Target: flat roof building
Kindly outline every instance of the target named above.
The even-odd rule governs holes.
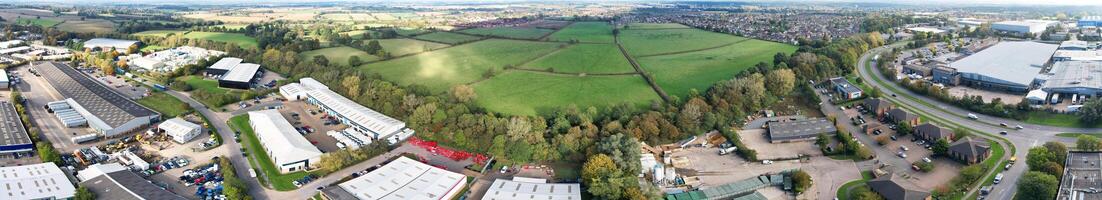
[[[1050,60],[1059,45],[1033,42],[1001,42],[984,50],[963,58],[950,64],[950,68],[955,68],[960,75],[963,84],[985,89],[1002,90],[1017,92],[1026,92],[1040,72]]]
[[[1102,152],[1072,151],[1067,154],[1065,166],[1062,177],[1059,184],[1056,200],[1102,199],[1102,193],[1090,190],[1096,190],[1102,188],[1102,182],[1097,179],[1102,176]]]
[[[1046,30],[1050,26],[1054,26],[1059,23],[1058,21],[1040,20],[1023,20],[1021,21],[1006,21],[993,23],[991,27],[994,30],[999,31],[1019,33],[1027,33],[1038,34]]]
[[[51,162],[45,162],[47,163],[31,164],[19,166],[0,167],[0,184],[7,187],[0,187],[0,196],[5,197],[1,199],[68,199],[74,197],[76,193],[76,189],[65,173],[55,164]]]
[[[915,186],[908,183],[902,178],[894,174],[888,174],[868,181],[867,184],[872,190],[874,192],[881,195],[885,200],[923,200],[930,199],[930,193],[919,189]]]
[[[210,66],[206,69],[206,73],[210,76],[219,76],[223,75],[231,69],[242,62],[243,60],[239,58],[231,57],[225,57]]]
[[[863,93],[861,89],[855,86],[846,79],[842,77],[837,77],[829,79],[831,84],[834,88],[834,90],[842,95],[847,99],[853,99],[861,97]]]
[[[514,177],[513,180],[499,179],[495,180],[481,200],[581,200],[581,191],[580,184],[576,183],[549,183],[544,179],[533,179],[521,177]]]
[[[254,133],[264,148],[275,165],[284,173],[310,169],[314,168],[319,163],[322,152],[310,143],[307,139],[297,132],[294,126],[289,122],[276,110],[263,110],[248,112],[250,125],[254,131]]]
[[[946,31],[941,29],[930,27],[913,27],[911,28],[905,28],[908,30],[912,32],[923,32],[933,34],[938,34],[946,32]]]
[[[111,163],[109,164],[96,164],[78,172],[78,177],[81,177],[80,186],[84,186],[97,195],[97,199],[124,200],[186,200],[186,198],[171,192],[145,179],[117,163]]]
[[[1102,95],[1102,61],[1062,61],[1055,62],[1049,74],[1049,78],[1045,82],[1041,89],[1046,92],[1053,93],[1074,94],[1096,96]]]
[[[309,103],[324,109],[326,113],[337,118],[343,123],[348,125],[356,131],[368,134],[377,140],[384,140],[391,144],[396,144],[412,136],[415,132],[411,129],[407,128],[405,123],[401,121],[390,117],[359,104],[328,89],[328,87],[311,78],[302,78],[299,83],[293,83],[285,85],[280,88],[280,92],[287,100],[297,100],[304,99]]]
[[[189,122],[181,118],[177,117],[172,119],[167,120],[161,123],[158,127],[162,130],[175,141],[179,143],[186,143],[191,140],[200,135],[202,131],[202,126],[194,123]]]
[[[0,89],[6,89],[10,87],[10,78],[7,73],[6,70],[0,69]]]
[[[0,48],[9,48],[22,45],[25,42],[22,40],[18,40],[18,39],[16,40],[11,40],[0,42]]]
[[[77,71],[66,64],[54,62],[45,62],[31,65],[46,79],[50,86],[63,96],[72,100],[76,105],[72,105],[87,121],[88,125],[100,134],[109,137],[128,132],[146,126],[159,119],[159,114],[135,102],[114,90],[109,88],[90,77]]]
[[[788,142],[799,141],[814,140],[821,134],[833,134],[838,130],[830,120],[820,118],[820,119],[811,118],[813,119],[807,119],[782,122],[769,122],[767,125],[771,144],[772,143]]]
[[[329,199],[340,200],[394,200],[417,199],[451,199],[457,196],[467,183],[467,177],[461,174],[434,167],[400,155],[397,159],[371,172],[333,187],[325,188],[322,193]]]
[[[28,134],[22,121],[13,104],[6,101],[0,101],[0,128],[0,153],[8,153],[29,152],[33,150],[34,146]]]
[[[140,42],[139,41],[133,40],[126,40],[107,38],[94,38],[83,42],[83,47],[92,49],[107,50],[113,48],[117,51],[122,52],[127,52],[131,46],[136,45]]]
[[[1094,27],[1102,27],[1102,16],[1084,16],[1077,21],[1077,26],[1080,27],[1089,27],[1087,26]]]
[[[258,76],[261,68],[260,65],[251,63],[241,63],[232,68],[218,79],[219,87],[229,88],[244,89],[249,89],[254,81],[254,78]]]

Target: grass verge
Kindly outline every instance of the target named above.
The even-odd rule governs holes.
[[[192,108],[182,101],[174,97],[163,92],[154,92],[154,93],[137,101],[139,103],[162,114],[166,118],[172,118],[192,112]]]

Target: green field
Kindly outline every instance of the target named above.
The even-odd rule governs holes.
[[[143,52],[160,51],[158,50],[168,49],[168,47],[161,46],[157,45],[146,45],[141,48],[140,51]]]
[[[248,25],[242,24],[227,24],[223,25],[214,25],[209,27],[220,27],[232,30],[237,29],[241,29],[246,27]]]
[[[394,28],[395,32],[403,36],[409,36],[424,33],[429,31],[423,29],[407,28]]]
[[[644,56],[673,53],[712,48],[748,39],[727,34],[713,32],[697,29],[668,29],[646,30],[629,30],[621,31],[620,38],[622,45],[628,52],[634,56]]]
[[[506,27],[495,27],[491,28],[480,28],[468,29],[460,31],[461,32],[470,34],[492,36],[505,38],[520,39],[538,39],[554,31],[550,29],[528,28]]]
[[[358,56],[362,62],[378,60],[379,58],[376,56],[368,54],[365,52],[351,47],[343,46],[333,47],[303,52],[299,54],[300,58],[309,60],[313,60],[314,57],[318,55],[323,55],[327,58],[330,63],[336,63],[340,65],[347,66],[349,58],[353,56]]]
[[[654,79],[663,90],[673,96],[686,96],[691,88],[703,92],[716,82],[733,78],[735,74],[760,62],[772,63],[773,55],[779,52],[790,53],[794,52],[798,47],[785,44],[758,40],[750,40],[736,44],[716,49],[678,54],[638,58],[637,60],[646,72],[652,74]]]
[[[480,37],[461,34],[448,32],[435,32],[416,36],[414,38],[418,39],[438,42],[448,44],[458,44],[473,41],[480,39]]]
[[[192,111],[190,107],[185,103],[174,97],[163,92],[153,92],[151,95],[138,100],[137,103],[161,113],[164,118],[173,118]]]
[[[16,22],[17,24],[26,25],[34,25],[44,27],[52,27],[56,25],[61,23],[62,21],[51,19],[38,19],[22,18],[18,18]]]
[[[352,30],[354,31],[350,31],[339,33],[342,34],[346,34],[353,38],[357,39],[361,37],[364,33],[374,33],[374,31],[366,30]]]
[[[195,90],[202,90],[211,93],[216,94],[220,94],[225,93],[230,91],[223,88],[218,87],[218,81],[209,79],[204,79],[203,77],[191,75],[193,76],[189,76],[181,77],[177,81],[183,81],[190,86]]]
[[[510,71],[475,85],[475,90],[478,95],[476,103],[481,106],[493,111],[509,114],[522,115],[533,115],[571,104],[575,104],[582,108],[590,106],[606,106],[623,102],[627,102],[637,105],[649,105],[650,101],[660,99],[652,88],[640,76],[628,75],[606,76],[585,76],[544,74],[539,72]]]
[[[628,73],[635,72],[634,69],[615,45],[609,44],[577,44],[555,52],[529,63],[522,67],[528,69],[548,70],[552,68],[554,72],[577,73]]]
[[[250,37],[243,34],[237,33],[208,32],[191,32],[183,36],[187,38],[198,39],[202,39],[214,41],[234,43],[244,48],[258,48],[258,44],[255,38]]]
[[[432,92],[442,92],[455,85],[471,83],[482,79],[484,73],[491,69],[502,71],[506,65],[518,65],[524,62],[550,52],[557,48],[560,44],[554,43],[495,39],[487,40],[419,54],[361,66],[362,70],[369,73],[377,73],[386,79],[396,82],[403,85],[416,84],[427,86]]]
[[[90,20],[69,20],[57,25],[56,28],[62,31],[82,33],[109,33],[115,31],[115,25],[113,22],[105,20]]]
[[[259,167],[257,179],[261,179],[261,175],[266,176],[270,183],[272,188],[279,191],[290,191],[298,188],[291,183],[310,174],[310,172],[300,171],[285,174],[281,174],[279,170],[275,167],[274,163],[263,148],[254,133],[249,123],[249,119],[248,115],[239,115],[233,117],[229,120],[231,128],[241,132],[242,146],[247,149],[249,159],[255,162],[259,163]]]
[[[614,39],[612,33],[612,26],[605,22],[576,22],[549,36],[550,40],[559,41],[577,40],[581,42],[612,43]]]
[[[177,30],[151,30],[149,31],[145,31],[131,34],[137,36],[147,36],[164,37],[168,36],[170,34],[182,34],[186,32],[187,31]]]
[[[683,28],[687,29],[691,27],[676,23],[631,23],[626,26],[626,29],[670,29]]]
[[[449,45],[439,43],[429,42],[411,39],[384,39],[378,41],[385,51],[390,52],[392,56],[397,56],[433,50],[443,48]]]

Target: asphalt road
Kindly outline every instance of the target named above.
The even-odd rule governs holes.
[[[860,75],[864,82],[872,87],[880,88],[884,93],[883,97],[898,104],[902,103],[908,106],[927,113],[935,117],[977,130],[1008,139],[1017,150],[1015,155],[1020,161],[1005,172],[995,170],[1006,174],[1001,184],[995,185],[988,199],[1011,199],[1017,190],[1016,183],[1028,166],[1023,163],[1029,148],[1040,145],[1049,141],[1058,141],[1068,143],[1075,143],[1073,138],[1058,137],[1054,134],[1066,132],[1102,132],[1102,128],[1080,128],[1058,127],[1023,123],[1019,121],[978,114],[979,120],[968,119],[966,115],[971,112],[912,92],[889,81],[875,69],[875,61],[869,64],[871,56],[901,45],[893,45],[874,49],[863,55],[859,61],[858,66]],[[1015,130],[1000,126],[1000,122],[1012,126],[1020,124],[1025,129]],[[874,81],[874,78],[884,80],[886,84]],[[1009,135],[997,135],[1001,131],[1007,131]],[[891,94],[898,94],[894,98]],[[1008,155],[1002,159],[1007,159]]]

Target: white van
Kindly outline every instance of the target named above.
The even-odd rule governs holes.
[[[996,184],[1000,184],[999,183],[1003,177],[1003,173],[998,173],[995,177],[994,182],[992,183]]]

